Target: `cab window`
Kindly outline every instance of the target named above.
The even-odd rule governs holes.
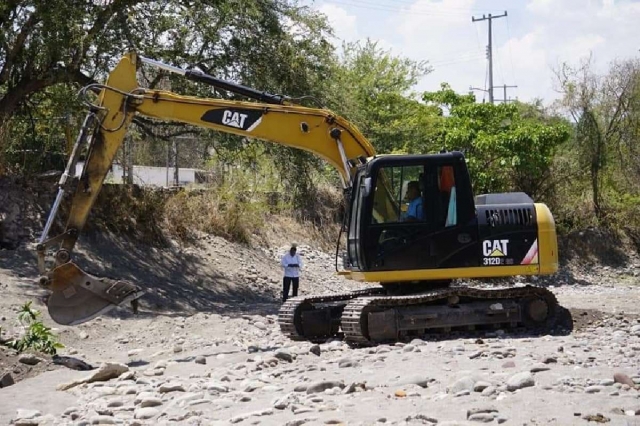
[[[422,183],[424,166],[414,166],[382,167],[378,172],[374,196],[374,215],[372,215],[372,223],[381,223],[425,221],[425,212],[423,206],[423,198]]]

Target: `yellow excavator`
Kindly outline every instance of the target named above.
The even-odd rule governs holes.
[[[86,322],[120,305],[135,304],[145,291],[134,283],[90,276],[72,262],[71,253],[134,116],[180,122],[306,150],[326,160],[336,168],[341,178],[347,207],[341,233],[346,232],[346,248],[339,274],[356,281],[380,284],[350,293],[295,297],[287,300],[278,311],[281,332],[293,339],[315,339],[342,334],[348,342],[363,343],[389,341],[435,329],[516,326],[547,329],[554,325],[559,307],[552,292],[534,285],[484,289],[451,284],[456,279],[482,278],[553,274],[559,266],[554,218],[545,204],[536,203],[524,193],[501,193],[474,196],[464,154],[455,151],[415,155],[379,155],[355,126],[327,109],[303,107],[285,96],[271,94],[210,76],[198,70],[186,70],[131,53],[126,54],[109,75],[105,84],[94,84],[83,89],[99,91],[98,101],[91,105],[58,186],[58,193],[37,246],[40,285],[50,291],[47,304],[50,317],[59,324],[74,325]],[[136,70],[144,64],[181,75],[187,79],[250,98],[249,102],[194,97],[139,87]],[[65,195],[73,195],[66,225],[61,235],[48,236]],[[86,158],[80,177],[75,177],[76,164],[82,154]],[[52,262],[46,257],[51,247],[56,246]]]

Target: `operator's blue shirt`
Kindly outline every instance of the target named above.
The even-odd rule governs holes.
[[[412,217],[418,220],[424,220],[424,217],[422,201],[422,197],[417,197],[410,202],[406,213],[405,220],[409,217]]]

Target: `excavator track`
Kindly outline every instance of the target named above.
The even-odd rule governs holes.
[[[316,295],[295,297],[289,299],[281,306],[278,316],[278,320],[282,333],[289,338],[293,340],[304,340],[323,337],[330,337],[338,333],[337,327],[331,327],[332,320],[332,316],[337,316],[339,321],[342,310],[348,301],[361,297],[372,296],[385,293],[385,289],[381,287],[371,288],[344,293],[329,295]],[[307,313],[307,322],[322,323],[316,326],[308,327],[305,331],[305,322],[303,317],[303,313]],[[331,308],[317,309],[318,305],[326,305],[329,304]],[[310,314],[321,313],[314,318]]]
[[[507,323],[513,325],[521,323],[528,329],[548,329],[555,324],[558,310],[558,303],[553,293],[544,288],[531,286],[487,290],[469,287],[445,288],[408,296],[398,296],[360,297],[348,303],[342,314],[341,325],[346,341],[357,344],[368,344],[379,341],[397,340],[404,331],[415,330],[422,332],[432,329],[443,329],[448,330],[454,327],[466,327],[471,330],[476,326]]]

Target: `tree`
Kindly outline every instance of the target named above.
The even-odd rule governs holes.
[[[603,194],[603,179],[612,156],[616,155],[618,168],[637,170],[640,163],[635,156],[627,154],[637,153],[638,115],[640,111],[640,60],[620,61],[612,63],[607,74],[601,75],[594,71],[593,57],[590,57],[574,67],[564,63],[556,73],[563,96],[558,106],[570,115],[576,124],[575,144],[580,166],[589,173],[594,213],[598,221],[605,217]]]
[[[429,119],[434,112],[418,101],[416,94],[411,91],[420,77],[432,71],[426,61],[415,61],[394,55],[378,46],[376,42],[367,39],[363,42],[347,43],[343,44],[339,66],[327,100],[328,106],[356,124],[362,132],[372,143],[378,152],[385,153],[410,150],[414,140],[424,139],[424,133],[429,127]]]
[[[296,1],[279,0],[10,0],[0,4],[0,128],[5,136],[1,147],[12,152],[6,161],[14,161],[17,153],[42,145],[42,139],[55,139],[63,133],[58,125],[41,126],[36,136],[33,123],[46,118],[80,114],[80,104],[74,95],[79,87],[95,81],[101,82],[125,52],[134,49],[140,54],[181,67],[197,66],[215,75],[266,90],[295,96],[319,94],[333,67],[333,50],[327,38],[331,31],[326,19],[310,8],[298,6]],[[152,87],[161,84],[174,91],[201,96],[232,97],[211,88],[155,73],[144,66],[142,80]],[[203,137],[195,150],[206,153],[210,149],[202,149],[201,145],[237,144],[240,139],[197,130]],[[159,135],[170,138],[172,133],[157,130],[159,123],[137,119],[141,131],[153,139]],[[34,169],[45,168],[52,163],[39,157],[31,160]],[[181,127],[173,133],[197,133],[194,128]],[[54,96],[61,86],[65,87],[67,97]]]
[[[440,91],[423,93],[423,101],[440,107],[438,130],[433,140],[427,142],[428,146],[437,146],[449,150],[462,150],[465,154],[476,193],[497,192],[510,190],[523,191],[535,198],[545,194],[545,183],[549,178],[554,150],[569,137],[569,128],[561,121],[550,119],[537,105],[476,103],[474,94],[462,95],[456,93],[446,84],[442,84]]]

